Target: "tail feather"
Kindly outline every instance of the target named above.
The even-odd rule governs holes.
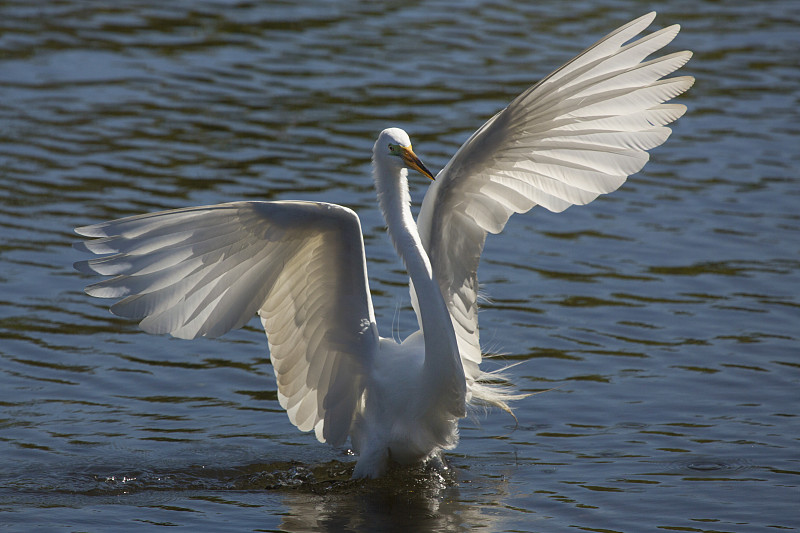
[[[473,407],[496,407],[501,409],[511,415],[516,421],[516,417],[509,403],[529,397],[536,393],[517,393],[512,388],[512,382],[505,372],[520,363],[514,363],[490,372],[481,371],[478,377],[470,386],[470,392],[469,405]]]
[[[468,403],[470,407],[487,409],[493,407],[500,408],[514,418],[516,424],[518,420],[509,403],[554,390],[559,387],[553,387],[549,389],[528,393],[521,393],[513,391],[513,384],[506,372],[522,362],[516,362],[490,372],[481,371],[479,376],[470,386],[470,395]],[[484,354],[484,357],[493,357],[499,354]]]

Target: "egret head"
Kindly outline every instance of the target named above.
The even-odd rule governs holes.
[[[401,165],[412,169],[434,181],[434,175],[429,171],[418,157],[414,154],[409,136],[404,130],[397,128],[389,128],[382,131],[374,148],[374,155],[377,156],[385,154],[393,158],[398,158]]]

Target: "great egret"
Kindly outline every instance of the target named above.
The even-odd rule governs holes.
[[[411,214],[407,178],[408,167],[435,179],[412,150],[408,134],[394,127],[381,132],[373,149],[374,182],[389,236],[409,272],[411,300],[421,328],[401,342],[379,337],[371,300],[360,220],[352,210],[333,204],[303,201],[238,202],[145,214],[75,229],[78,234],[96,238],[75,246],[103,257],[75,263],[78,270],[114,277],[86,287],[91,296],[122,299],[110,308],[114,314],[139,320],[146,333],[169,333],[179,338],[216,337],[245,324],[257,313],[266,331],[280,402],[291,422],[303,431],[314,430],[318,440],[338,446],[350,439],[359,456],[353,477],[376,477],[384,473],[390,459],[404,464],[427,460],[457,445],[459,422],[470,404],[494,405],[508,410],[509,390],[489,383],[489,375],[478,368],[482,358],[477,323],[477,268],[487,233],[500,233],[512,213],[523,213],[538,204],[555,213],[613,191],[648,161],[648,150],[663,143],[672,131],[666,126],[685,112],[685,106],[663,103],[687,90],[695,81],[690,77],[662,78],[684,65],[692,55],[686,50],[643,62],[646,57],[670,43],[680,30],[676,24],[627,44],[654,20],[653,12],[622,26],[517,97],[473,134],[441,171],[426,193],[416,225]]]

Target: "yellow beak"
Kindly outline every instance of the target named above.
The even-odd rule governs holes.
[[[417,171],[431,180],[435,179],[433,175],[425,166],[412,150],[411,146],[406,147],[401,147],[401,157],[407,167]]]

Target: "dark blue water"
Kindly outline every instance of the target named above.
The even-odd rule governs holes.
[[[416,2],[411,3],[178,1],[64,2],[11,1],[0,4],[0,527],[10,531],[54,530],[333,531],[780,531],[800,529],[800,179],[800,7],[791,1],[630,3]],[[184,341],[147,335],[81,292],[88,279],[72,270],[74,227],[140,212],[244,199],[315,199],[341,203],[357,210],[364,226],[372,293],[382,335],[404,335],[415,329],[403,270],[386,239],[368,172],[370,152],[376,134],[387,125],[404,127],[431,170],[439,170],[468,135],[511,98],[606,33],[656,7],[656,28],[679,22],[684,28],[670,51],[690,48],[696,55],[684,70],[698,82],[680,101],[690,107],[665,145],[653,151],[651,162],[614,194],[557,215],[537,210],[513,219],[502,236],[489,238],[479,275],[488,296],[480,320],[486,349],[506,354],[498,364],[518,362],[511,376],[521,392],[547,391],[516,404],[517,421],[497,411],[465,420],[446,475],[411,469],[374,483],[348,482],[355,458],[295,430],[280,407],[263,335],[257,322],[217,340]],[[412,185],[418,203],[426,185],[422,177]]]

